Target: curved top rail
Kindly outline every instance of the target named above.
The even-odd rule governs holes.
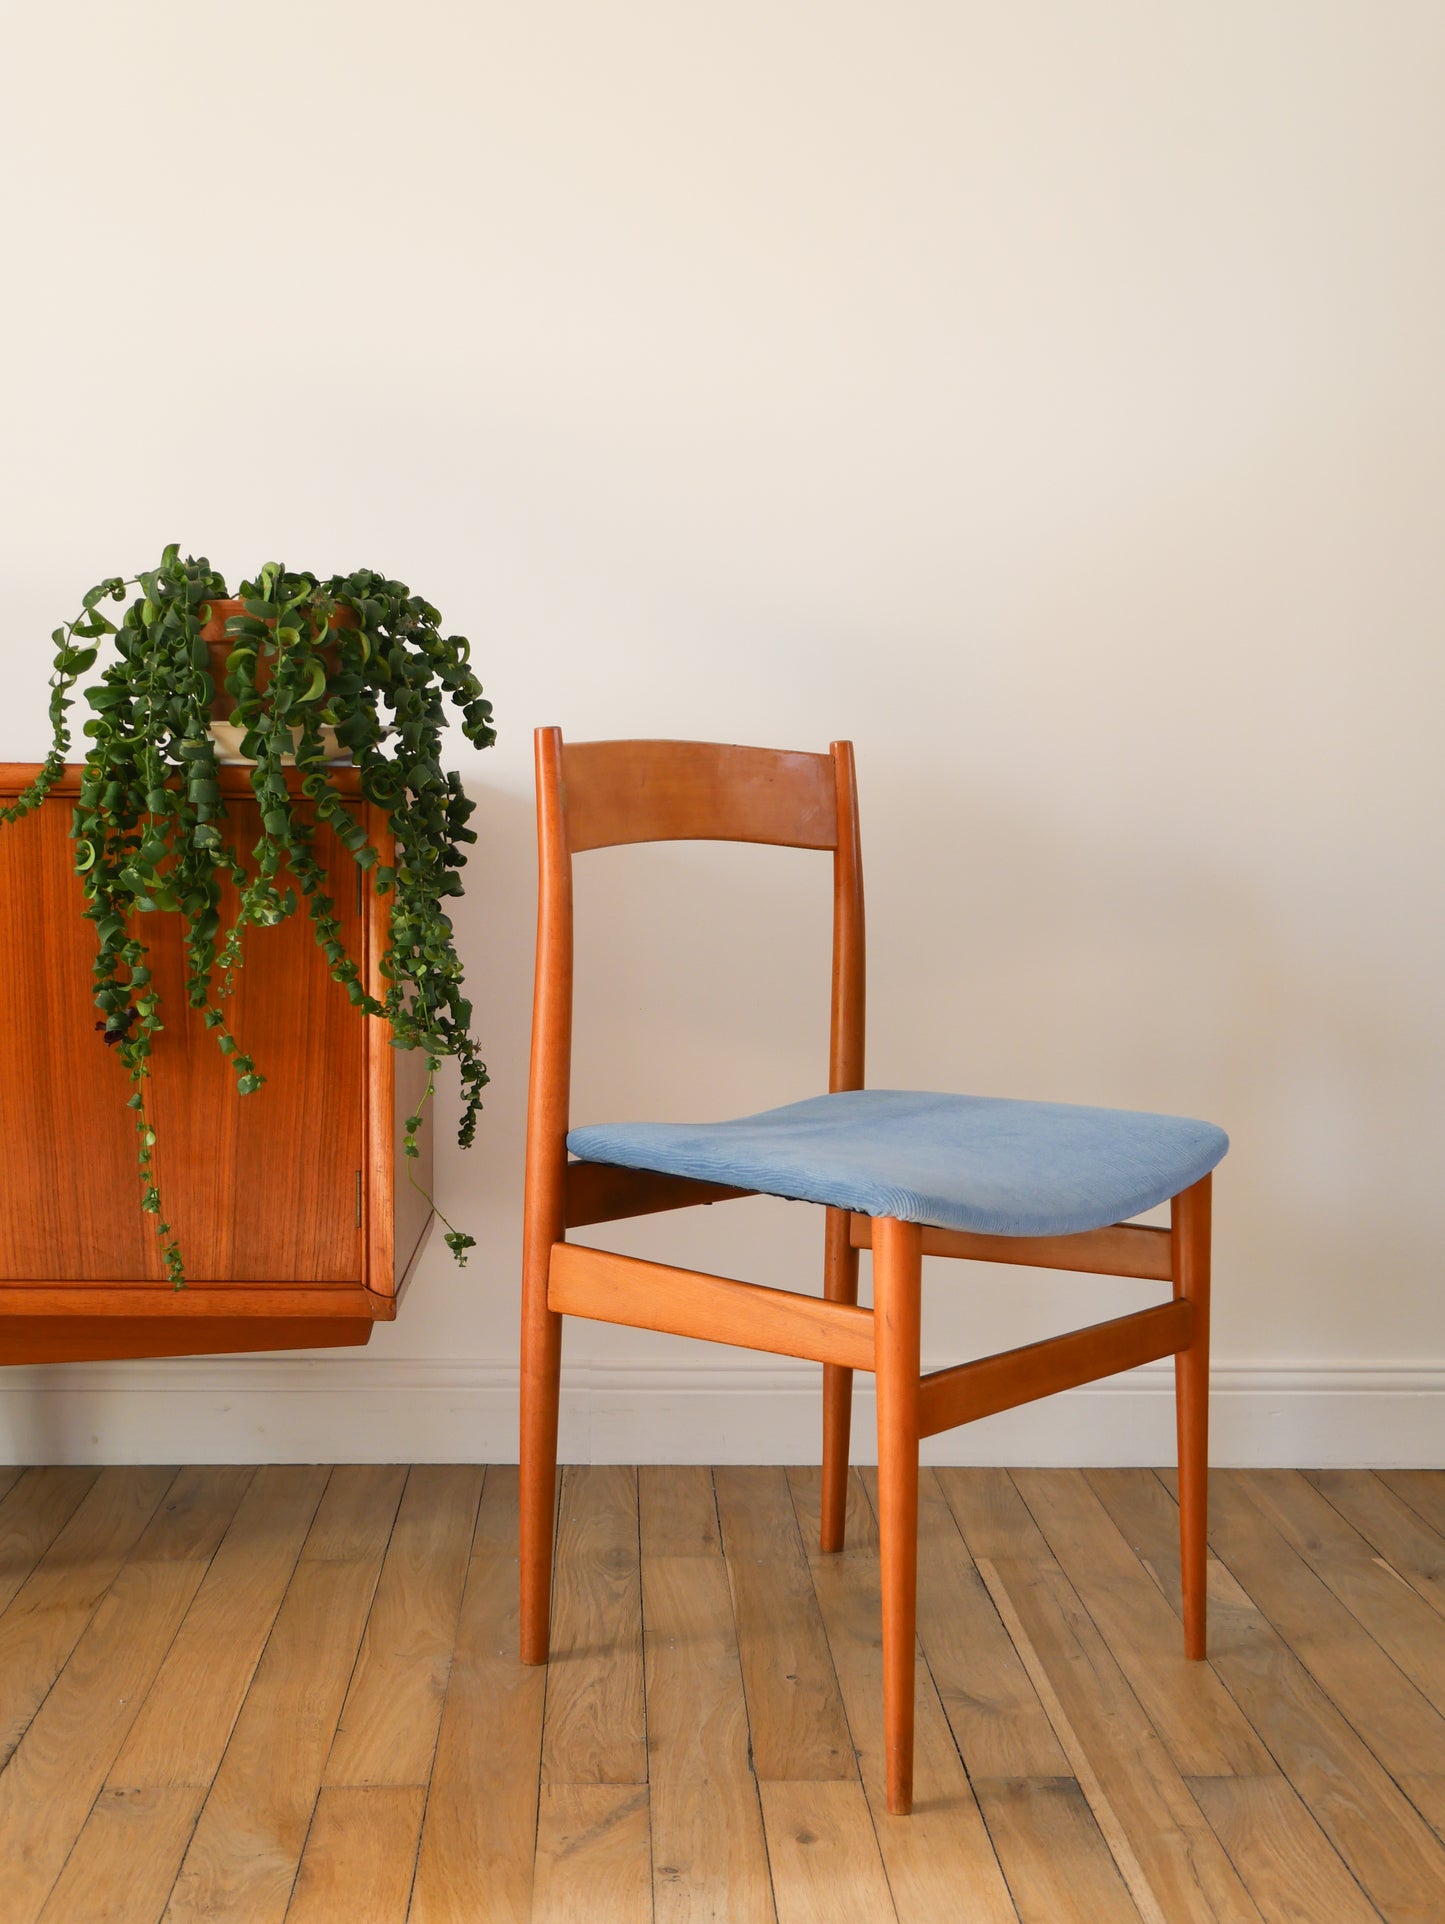
[[[687,741],[627,740],[562,744],[562,768],[566,841],[570,852],[630,843],[687,839],[726,840],[829,850],[838,846],[838,808],[833,760],[830,755]]]

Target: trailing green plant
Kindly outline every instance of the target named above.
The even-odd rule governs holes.
[[[182,917],[188,997],[231,1065],[240,1095],[254,1095],[266,1078],[231,1029],[226,1007],[248,930],[272,926],[305,909],[331,975],[361,1013],[390,1023],[393,1047],[423,1050],[429,1075],[422,1103],[405,1121],[404,1154],[415,1160],[422,1113],[443,1058],[456,1058],[462,1087],[461,1145],[471,1145],[488,1073],[471,1034],[472,1011],[444,902],[463,893],[459,874],[473,805],[440,760],[448,703],[477,748],[495,741],[491,706],[471,668],[466,638],[442,633],[438,611],[399,582],[367,570],[323,579],[270,562],[237,590],[244,612],[228,619],[224,686],[260,813],[260,837],[247,853],[236,846],[218,777],[210,652],[201,632],[228,587],[205,558],[182,558],[173,544],[152,571],[104,580],[85,594],[82,613],[52,633],[51,748],[38,777],[0,817],[9,823],[37,808],[62,773],[72,744],[70,710],[77,685],[105,660],[90,686],[80,793],[72,824],[76,866],[98,942],[93,977],[100,1029],[129,1071],[144,1211],[154,1216],[169,1277],[183,1285],[184,1259],[162,1208],[146,1094],[153,1042],[164,1021],[142,930],[146,915],[168,911]],[[348,949],[315,842],[317,824],[328,827],[389,902],[388,938],[379,966],[385,992],[372,995]],[[386,864],[337,783],[323,729],[352,754],[363,798],[387,813],[396,857]],[[475,1240],[446,1222],[446,1241],[460,1263]],[[117,623],[103,610],[138,589]]]

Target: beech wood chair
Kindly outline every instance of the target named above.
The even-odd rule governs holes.
[[[548,1660],[562,1317],[566,1314],[677,1333],[817,1361],[823,1365],[822,1550],[842,1549],[853,1371],[875,1370],[888,1809],[906,1815],[912,1800],[919,1439],[976,1418],[1167,1356],[1175,1357],[1185,1655],[1204,1656],[1211,1172],[1228,1147],[1223,1131],[1189,1119],[1040,1103],[864,1089],[864,895],[852,745],[834,742],[828,755],[673,741],[564,742],[558,728],[536,733],[540,898],[526,1165],[521,1380],[521,1660]],[[822,850],[833,855],[834,919],[829,1094],[738,1121],[697,1125],[632,1124],[569,1130],[573,963],[572,855],[606,845],[680,839],[722,839]],[[1151,1279],[1172,1285],[1172,1300],[1089,1327],[923,1376],[919,1359],[922,1256],[948,1256]],[[568,1240],[569,1232],[592,1224],[756,1193],[813,1201],[827,1208],[822,1299],[600,1251]],[[858,1307],[858,1250],[872,1248],[874,1310]],[[1168,1230],[1123,1221],[1171,1199]]]

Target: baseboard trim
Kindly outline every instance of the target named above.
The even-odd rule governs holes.
[[[264,1356],[17,1368],[0,1372],[0,1462],[516,1461],[516,1365],[511,1359],[464,1361],[361,1356]],[[802,1364],[683,1364],[666,1362],[578,1363],[565,1368],[560,1453],[569,1462],[814,1462],[819,1452],[819,1371]],[[1224,1363],[1212,1376],[1212,1460],[1219,1465],[1439,1467],[1445,1459],[1445,1364]],[[1122,1466],[1169,1462],[1174,1453],[1172,1371],[1168,1363],[1145,1367],[926,1441],[924,1459],[933,1463]],[[856,1378],[855,1461],[873,1458],[874,1412],[871,1378]]]

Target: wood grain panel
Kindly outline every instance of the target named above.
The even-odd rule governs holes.
[[[562,752],[567,845],[573,853],[602,846],[679,839],[715,839],[832,850],[839,839],[833,762],[830,755],[686,741],[634,740],[565,743]]]
[[[472,1545],[472,1556],[515,1559],[519,1556],[519,1475],[517,1465],[501,1464],[487,1467]]]
[[[1384,1484],[1403,1502],[1412,1508],[1435,1532],[1445,1539],[1445,1470],[1383,1470],[1377,1473]]]
[[[1051,1551],[1007,1470],[992,1467],[966,1468],[944,1467],[933,1473],[971,1555],[976,1559],[1035,1561],[1049,1558]]]
[[[844,1491],[844,1543],[849,1551],[877,1554],[879,1543],[876,1517],[862,1471],[855,1467],[849,1470]],[[788,1467],[787,1478],[803,1542],[811,1560],[821,1540],[822,1492],[822,1473],[818,1467],[802,1465]]]
[[[147,1102],[157,1135],[157,1178],[193,1279],[361,1280],[361,1240],[356,1218],[356,1173],[361,1167],[364,1022],[329,976],[304,916],[248,935],[229,1014],[236,1035],[268,1081],[253,1097],[237,1098],[232,1071],[186,1000],[179,923],[160,915],[140,918],[167,1024],[155,1043]],[[141,1213],[125,1072],[96,1031],[90,972],[95,940],[71,866],[68,801],[54,798],[0,835],[0,1124],[9,1148],[0,1170],[0,1277],[19,1280],[165,1279],[152,1223]],[[321,828],[316,843],[346,942],[355,953],[361,932],[353,863],[329,830]],[[259,835],[259,809],[227,780],[231,834],[248,851]],[[235,906],[228,891],[222,920]]]
[[[553,1311],[869,1370],[874,1366],[873,1312],[842,1303],[623,1256],[577,1244],[553,1245],[547,1303]]]
[[[68,1292],[48,1287],[40,1292],[0,1287],[0,1362],[7,1364],[95,1361],[186,1355],[232,1354],[301,1347],[364,1346],[370,1339],[377,1301],[360,1288],[348,1293],[350,1304],[334,1303],[341,1315],[297,1315],[295,1296],[315,1296],[318,1291],[293,1291],[283,1314],[270,1314],[258,1306],[245,1315],[225,1314],[242,1292],[225,1290],[229,1303],[196,1304],[185,1313],[172,1313],[177,1297],[169,1284],[155,1291],[152,1302],[136,1301],[152,1293],[141,1288],[109,1293],[86,1288]],[[43,1316],[9,1315],[6,1298],[56,1297],[74,1305]],[[102,1302],[112,1295],[118,1315],[91,1314],[97,1298]]]
[[[1172,1280],[1171,1231],[1142,1225],[1120,1224],[1067,1235],[1042,1237],[992,1235],[924,1225],[922,1242],[924,1255],[1163,1281]],[[849,1219],[850,1241],[855,1248],[872,1248],[872,1219],[853,1213]]]
[[[1298,1555],[1434,1706],[1445,1705],[1445,1624],[1431,1599],[1416,1594],[1404,1574],[1385,1561],[1365,1537],[1297,1471],[1265,1471],[1252,1473],[1247,1489],[1251,1498]],[[1440,1770],[1445,1773],[1445,1725],[1441,1725]],[[1445,1577],[1445,1557],[1437,1565]],[[1444,1582],[1438,1591],[1445,1604]]]

